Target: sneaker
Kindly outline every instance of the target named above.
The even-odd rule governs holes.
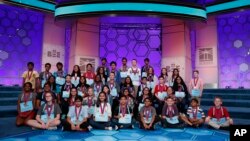
[[[131,129],[134,129],[134,125],[131,125]]]
[[[112,127],[109,127],[106,129],[112,131]]]
[[[93,127],[89,125],[88,127],[87,127],[90,132],[93,128]]]
[[[115,128],[116,131],[120,128],[116,125]]]
[[[49,127],[48,130],[57,130],[57,129],[56,125],[55,127]]]

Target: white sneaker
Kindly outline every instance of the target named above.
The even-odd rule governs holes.
[[[109,127],[106,129],[112,131],[112,127]]]
[[[87,127],[90,132],[93,128],[93,127],[89,125],[88,127]]]
[[[56,125],[55,127],[49,127],[48,130],[57,130],[57,129]]]
[[[119,129],[117,125],[115,126],[115,130],[118,130]]]

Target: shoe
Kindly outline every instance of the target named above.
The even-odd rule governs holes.
[[[134,129],[134,125],[131,125],[131,129]]]
[[[116,125],[115,128],[116,131],[120,128]]]
[[[108,127],[107,129],[111,131],[112,131],[112,127]]]
[[[55,127],[49,127],[48,130],[57,130],[57,129],[56,125]]]
[[[88,131],[90,131],[94,128],[93,127],[89,125],[87,128],[88,128]]]

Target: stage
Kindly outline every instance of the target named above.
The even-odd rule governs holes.
[[[212,130],[205,128],[193,129],[195,128],[173,129],[164,129],[158,126],[155,131],[147,131],[136,128],[134,129],[114,131],[98,130],[93,130],[90,132],[64,132],[60,130],[52,131],[41,131],[43,130],[28,131],[14,135],[10,135],[4,138],[0,138],[1,141],[46,141],[44,140],[53,141],[84,141],[82,140],[89,141],[119,141],[117,140],[126,141],[182,141],[229,141],[229,132],[220,130]],[[27,128],[22,127],[18,130],[23,129],[27,130]],[[1,126],[2,129],[5,128]]]

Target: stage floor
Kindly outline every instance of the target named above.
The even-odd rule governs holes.
[[[82,140],[89,141],[119,141],[117,140],[126,141],[229,141],[229,132],[225,131],[218,131],[204,128],[196,129],[191,128],[179,129],[165,129],[158,127],[158,129],[154,131],[146,131],[136,128],[132,130],[107,131],[101,130],[93,130],[90,132],[63,132],[59,130],[53,131],[47,131],[37,130],[24,133],[17,135],[11,136],[4,138],[0,138],[0,140],[7,141],[64,141],[84,141]],[[6,129],[1,128],[2,131]]]

